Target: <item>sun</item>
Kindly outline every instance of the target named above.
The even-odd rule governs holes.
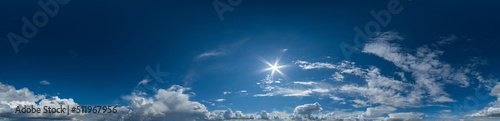
[[[279,65],[278,63],[280,59],[280,57],[278,57],[275,62],[276,63],[272,64],[269,62],[261,58],[258,60],[260,60],[269,66],[270,67],[262,70],[263,71],[267,71],[271,70],[271,75],[269,76],[273,77],[275,72],[278,72],[283,78],[287,78],[287,77],[281,70],[280,72],[280,68],[287,67],[284,65]]]
[[[278,70],[278,67],[276,65],[272,65],[274,66],[271,66],[271,69],[274,71]]]

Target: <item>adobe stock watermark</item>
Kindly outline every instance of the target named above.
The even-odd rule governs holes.
[[[453,106],[454,110],[453,112],[454,112],[462,116],[466,116],[467,115],[472,111],[478,110],[480,101],[483,101],[488,99],[489,95],[488,93],[484,94],[485,93],[481,93],[479,89],[476,89],[475,92],[475,96],[470,96],[466,97],[460,105],[456,103],[455,102]],[[467,118],[465,117],[460,117],[463,118]]]
[[[166,77],[170,74],[169,73],[160,71],[160,66],[158,63],[154,69],[150,66],[145,67],[145,69],[148,73],[148,74],[144,76],[143,80],[135,87],[135,90],[141,91],[143,92],[152,90],[160,84],[165,82],[162,77]]]
[[[221,21],[224,21],[224,14],[226,11],[230,11],[231,12],[236,8],[233,8],[239,5],[244,1],[242,0],[229,0],[225,1],[228,3],[225,3],[220,0],[214,0],[212,3],[214,7],[217,14]]]
[[[351,61],[351,56],[354,52],[359,53],[361,48],[363,48],[363,44],[360,39],[364,40],[363,42],[369,41],[371,37],[372,38],[377,36],[378,35],[376,34],[381,32],[382,27],[387,27],[390,23],[392,19],[392,15],[396,15],[401,13],[402,12],[404,8],[400,4],[402,3],[398,0],[389,0],[387,4],[387,9],[381,10],[377,12],[371,10],[370,13],[374,18],[375,20],[370,21],[366,23],[364,27],[364,31],[362,31],[357,25],[353,28],[356,33],[353,40],[354,42],[354,46],[347,43],[343,42],[339,45],[341,50],[345,56],[346,60]]]
[[[8,32],[7,37],[11,44],[16,54],[19,52],[19,47],[22,43],[26,44],[30,41],[28,40],[33,38],[38,34],[39,28],[43,28],[47,25],[49,21],[49,17],[51,18],[55,17],[58,13],[60,9],[60,5],[65,5],[71,1],[69,0],[46,0],[45,2],[42,0],[38,0],[38,4],[41,9],[41,10],[36,12],[32,15],[31,19],[29,19],[25,16],[22,17],[21,20],[24,23],[21,27],[21,37],[20,35],[13,32]]]

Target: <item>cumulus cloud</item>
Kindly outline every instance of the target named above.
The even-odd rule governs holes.
[[[233,115],[233,111],[231,109],[227,109],[224,113],[223,115],[224,119],[232,119]]]
[[[262,110],[260,116],[261,119],[265,119],[266,120],[270,119],[270,115],[264,110]]]
[[[260,119],[265,120],[269,119],[298,120],[304,119],[317,120],[337,120],[334,112],[324,113],[320,112],[322,109],[319,103],[307,104],[296,106],[292,113],[289,113],[277,111],[268,112],[263,110],[258,115],[257,113],[245,114],[240,111],[233,112],[232,109],[222,110],[216,110],[212,112],[209,112],[204,105],[198,102],[190,100],[190,95],[185,93],[189,89],[178,85],[174,85],[167,89],[159,89],[155,90],[156,94],[150,95],[138,91],[122,97],[126,101],[131,103],[129,105],[117,106],[118,112],[115,114],[106,115],[102,114],[72,114],[68,115],[64,114],[13,114],[13,110],[16,106],[23,105],[46,106],[51,106],[55,107],[61,105],[69,105],[71,108],[79,105],[71,98],[65,99],[57,97],[46,98],[46,95],[38,95],[34,93],[26,88],[16,89],[12,86],[0,83],[0,97],[6,97],[4,98],[0,98],[0,118],[15,119],[21,120],[26,119],[55,119],[78,120],[165,120],[228,120],[251,119]],[[316,112],[320,114],[312,114]]]
[[[228,108],[227,110],[217,110],[210,112],[209,118],[204,120],[233,120],[250,119],[257,119],[258,117],[257,115],[253,114],[245,114],[241,111],[238,110],[234,112],[233,113],[232,109]]]
[[[500,106],[498,105],[494,105],[496,106],[488,107],[487,107],[484,109],[470,115],[472,117],[500,117]]]
[[[139,93],[133,93],[130,95],[124,96],[123,99],[130,101],[130,105],[125,108],[130,111],[122,111],[126,113],[121,117],[123,118],[133,120],[162,120],[166,119],[173,120],[187,120],[204,119],[208,119],[209,113],[204,105],[198,102],[189,100],[189,95],[183,93],[190,88],[185,88],[178,85],[174,85],[167,89],[158,89],[157,94],[152,97],[148,97]]]
[[[71,99],[72,98],[66,99],[62,99],[56,96],[49,98],[45,95],[41,95],[35,94],[27,88],[17,89],[13,86],[0,83],[0,118],[6,118],[15,120],[20,119],[18,120],[29,119],[67,119],[65,120],[81,117],[85,114],[69,114],[71,115],[56,113],[25,113],[23,114],[15,113],[15,109],[19,106],[20,107],[28,106],[26,107],[43,108],[45,106],[55,107],[59,107],[60,105],[65,106],[69,105],[71,107],[75,107],[79,105],[73,101],[75,100]]]
[[[317,102],[316,102],[312,104],[306,104],[295,107],[293,114],[293,118],[296,119],[315,119],[318,118],[312,115],[314,112],[318,112],[322,110],[322,109],[319,103]]]
[[[47,80],[43,80],[39,82],[40,84],[45,85],[50,85],[50,82],[46,81]]]
[[[474,113],[470,114],[471,117],[500,117],[500,83],[497,83],[497,85],[493,87],[493,88],[489,94],[489,95],[498,97],[496,101],[491,103],[492,105],[493,106],[487,107],[486,107],[483,109]]]
[[[497,85],[493,87],[493,88],[489,94],[491,96],[495,96],[499,98],[500,98],[500,83],[497,83]]]

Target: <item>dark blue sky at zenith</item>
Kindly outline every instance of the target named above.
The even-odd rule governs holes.
[[[190,106],[203,106],[201,120],[229,119],[221,115],[231,110],[231,119],[245,118],[263,119],[262,110],[267,111],[270,116],[282,119],[362,119],[375,120],[406,119],[429,120],[497,120],[500,113],[500,88],[497,84],[500,72],[499,40],[500,26],[500,1],[489,0],[479,1],[460,0],[456,1],[443,0],[425,1],[419,0],[351,1],[245,0],[234,6],[225,0],[152,0],[146,1],[128,0],[124,1],[72,0],[65,4],[59,4],[59,10],[55,16],[49,16],[47,24],[38,28],[37,34],[26,43],[20,44],[16,53],[7,35],[11,32],[22,36],[23,16],[32,21],[32,15],[42,10],[37,1],[19,0],[5,0],[0,3],[2,14],[0,36],[0,97],[0,119],[20,118],[11,112],[9,108],[16,104],[11,100],[23,100],[12,96],[15,91],[32,93],[23,96],[38,98],[26,101],[41,105],[40,101],[56,96],[58,100],[71,99],[79,105],[119,105],[125,110],[140,112],[156,111],[164,115],[186,108],[176,119],[184,119],[200,112],[192,113]],[[387,9],[390,2],[399,1],[400,13],[390,15],[390,21],[367,40],[362,40],[357,44],[353,41],[357,33],[353,28],[358,27],[364,32],[367,24],[378,20],[369,11],[378,12]],[[134,105],[138,99],[150,100],[152,105],[178,105],[186,107],[159,109]],[[214,7],[214,1],[229,5],[234,10],[224,12],[221,18]],[[355,52],[347,56],[341,49],[354,46]],[[279,57],[278,68],[272,69],[265,61],[274,65]],[[139,119],[150,114],[134,114]],[[236,111],[242,111],[243,116],[238,117]]]

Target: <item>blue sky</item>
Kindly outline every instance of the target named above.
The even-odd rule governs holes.
[[[67,105],[118,105],[121,112],[112,116],[133,120],[180,120],[259,119],[326,120],[341,119],[394,120],[402,119],[417,120],[496,120],[500,114],[499,92],[500,88],[497,84],[499,75],[500,59],[498,55],[500,10],[498,1],[418,1],[414,0],[354,1],[256,1],[243,0],[237,1],[214,0],[204,1],[110,1],[42,0],[42,2],[57,4],[58,11],[47,12],[38,2],[22,0],[18,1],[2,1],[0,8],[2,15],[0,43],[0,120],[33,118],[50,119],[78,119],[88,117],[79,115],[23,115],[13,114],[12,107],[23,104],[42,106],[49,102],[63,102]],[[98,118],[112,117],[105,114],[86,114]],[[365,33],[367,38],[356,38]],[[20,36],[30,41],[21,42]]]

